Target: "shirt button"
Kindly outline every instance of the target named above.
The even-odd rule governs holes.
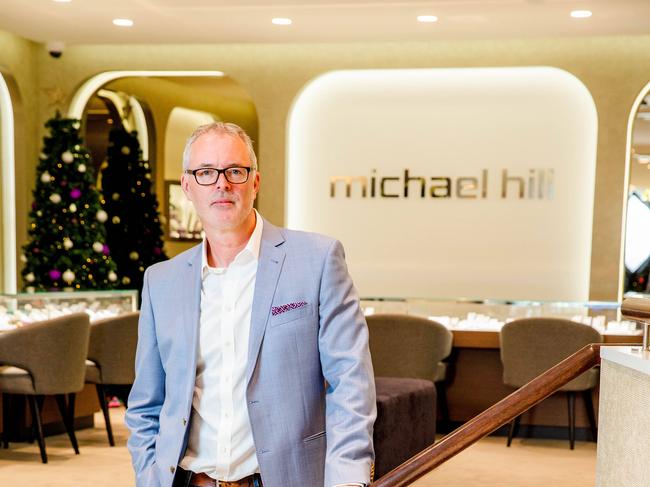
[[[174,466],[170,466],[170,471],[173,475],[175,472],[175,468]]]
[[[187,420],[184,418],[183,417],[182,422],[182,423],[184,427],[187,423]]]

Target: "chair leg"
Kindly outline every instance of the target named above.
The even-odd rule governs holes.
[[[583,391],[583,396],[584,400],[593,441],[597,443],[597,425],[595,416],[595,412],[592,395],[592,390]]]
[[[10,422],[9,413],[9,393],[2,393],[3,409],[3,419],[2,417],[3,425],[3,431],[2,438],[3,448],[7,449],[9,445],[8,439],[9,435],[9,420]]]
[[[442,381],[436,383],[436,387],[437,391],[438,405],[440,409],[441,415],[441,421],[447,426],[450,422],[450,417],[449,413],[447,397],[446,392],[446,384]]]
[[[575,442],[575,392],[571,391],[567,393],[568,418],[569,424],[569,435],[570,449],[573,450]]]
[[[55,396],[59,411],[63,420],[64,425],[76,455],[79,454],[79,450],[77,441],[74,430],[74,401],[71,396],[67,404],[66,403],[66,398],[64,394],[57,394]]]
[[[109,444],[112,448],[115,445],[113,436],[112,429],[108,407],[105,394],[104,387],[102,384],[96,384],[96,388],[99,402],[105,421]]]
[[[507,447],[511,447],[512,440],[519,428],[521,417],[521,415],[520,415],[510,422],[508,433],[507,442]]]
[[[35,426],[36,434],[41,457],[42,463],[46,463],[48,462],[43,433],[40,411],[38,404],[38,398],[34,395],[29,395],[29,401],[30,409],[32,417],[32,421]]]

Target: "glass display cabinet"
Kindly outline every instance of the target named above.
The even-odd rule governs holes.
[[[138,311],[138,292],[134,290],[111,290],[107,291],[46,292],[36,293],[0,294],[0,331],[13,329],[14,327],[33,322],[45,320],[77,312],[85,312],[89,314],[91,321],[110,317],[133,311]]]
[[[582,302],[536,301],[481,300],[459,299],[455,300],[443,299],[411,299],[371,297],[361,299],[362,307],[366,315],[377,313],[388,313],[411,314],[426,317],[447,326],[450,330],[462,332],[469,331],[498,333],[504,324],[515,319],[531,317],[554,317],[568,319],[596,328],[605,338],[612,337],[640,336],[642,332],[636,322],[622,320],[620,313],[620,303],[593,301]]]

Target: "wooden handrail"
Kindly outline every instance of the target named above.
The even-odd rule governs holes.
[[[482,438],[515,418],[552,394],[567,383],[600,362],[600,348],[602,344],[589,344],[519,389],[446,436],[440,441],[417,454],[370,485],[377,487],[399,487],[408,485]]]

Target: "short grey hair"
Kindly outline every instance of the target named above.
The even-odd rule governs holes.
[[[201,136],[210,133],[228,135],[238,137],[244,142],[247,147],[252,169],[257,171],[257,160],[252,141],[246,132],[237,124],[225,122],[214,122],[202,125],[195,129],[187,141],[183,153],[183,170],[189,169],[191,145]]]

